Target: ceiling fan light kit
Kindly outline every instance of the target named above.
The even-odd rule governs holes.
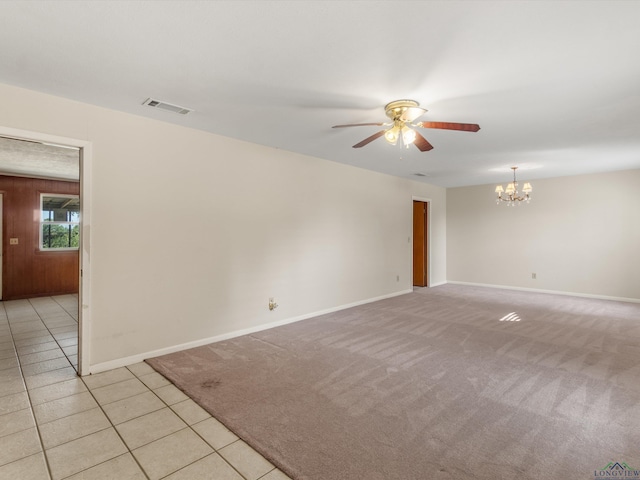
[[[531,198],[532,188],[531,184],[529,182],[525,182],[522,191],[523,195],[520,195],[518,189],[518,184],[516,180],[516,171],[519,167],[510,167],[513,171],[513,182],[510,182],[505,189],[500,185],[496,186],[495,191],[497,195],[496,203],[499,205],[502,202],[507,202],[507,206],[515,206],[517,203],[519,206],[522,201],[529,203]],[[506,196],[502,196],[504,192]]]
[[[420,106],[418,102],[414,100],[404,99],[391,102],[384,106],[386,116],[390,119],[391,123],[370,123],[339,125],[332,126],[338,128],[356,126],[385,126],[390,128],[377,132],[369,137],[354,145],[353,148],[361,148],[379,137],[383,136],[388,143],[395,145],[401,140],[401,144],[407,148],[412,144],[423,152],[433,149],[432,145],[417,131],[409,127],[430,128],[476,132],[481,128],[476,124],[472,124],[448,122],[413,122],[428,111]]]

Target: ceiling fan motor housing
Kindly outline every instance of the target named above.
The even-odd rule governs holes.
[[[420,107],[418,101],[405,99],[403,100],[399,100],[388,103],[385,107],[385,114],[391,119],[395,121],[410,122],[414,120],[426,112],[427,110]]]

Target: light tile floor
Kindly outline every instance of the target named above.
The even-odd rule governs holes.
[[[75,368],[77,364],[77,295],[0,302],[0,480],[82,480],[115,479],[119,480],[156,479],[181,480],[288,480],[286,476],[144,362],[90,376],[78,377]]]

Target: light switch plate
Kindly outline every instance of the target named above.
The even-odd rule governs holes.
[[[18,245],[19,243],[19,239],[17,238],[10,238],[10,245]]]

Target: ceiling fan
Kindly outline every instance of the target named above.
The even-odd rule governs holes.
[[[385,106],[385,113],[392,121],[385,123],[364,123],[358,124],[336,125],[331,128],[339,128],[357,126],[386,126],[391,128],[381,130],[352,146],[359,149],[382,136],[391,144],[396,145],[399,139],[408,148],[413,143],[421,152],[430,151],[433,147],[420,133],[409,127],[432,128],[476,132],[480,129],[479,125],[466,123],[438,122],[413,122],[426,112],[427,110],[419,106],[417,101],[404,99],[391,102]]]

